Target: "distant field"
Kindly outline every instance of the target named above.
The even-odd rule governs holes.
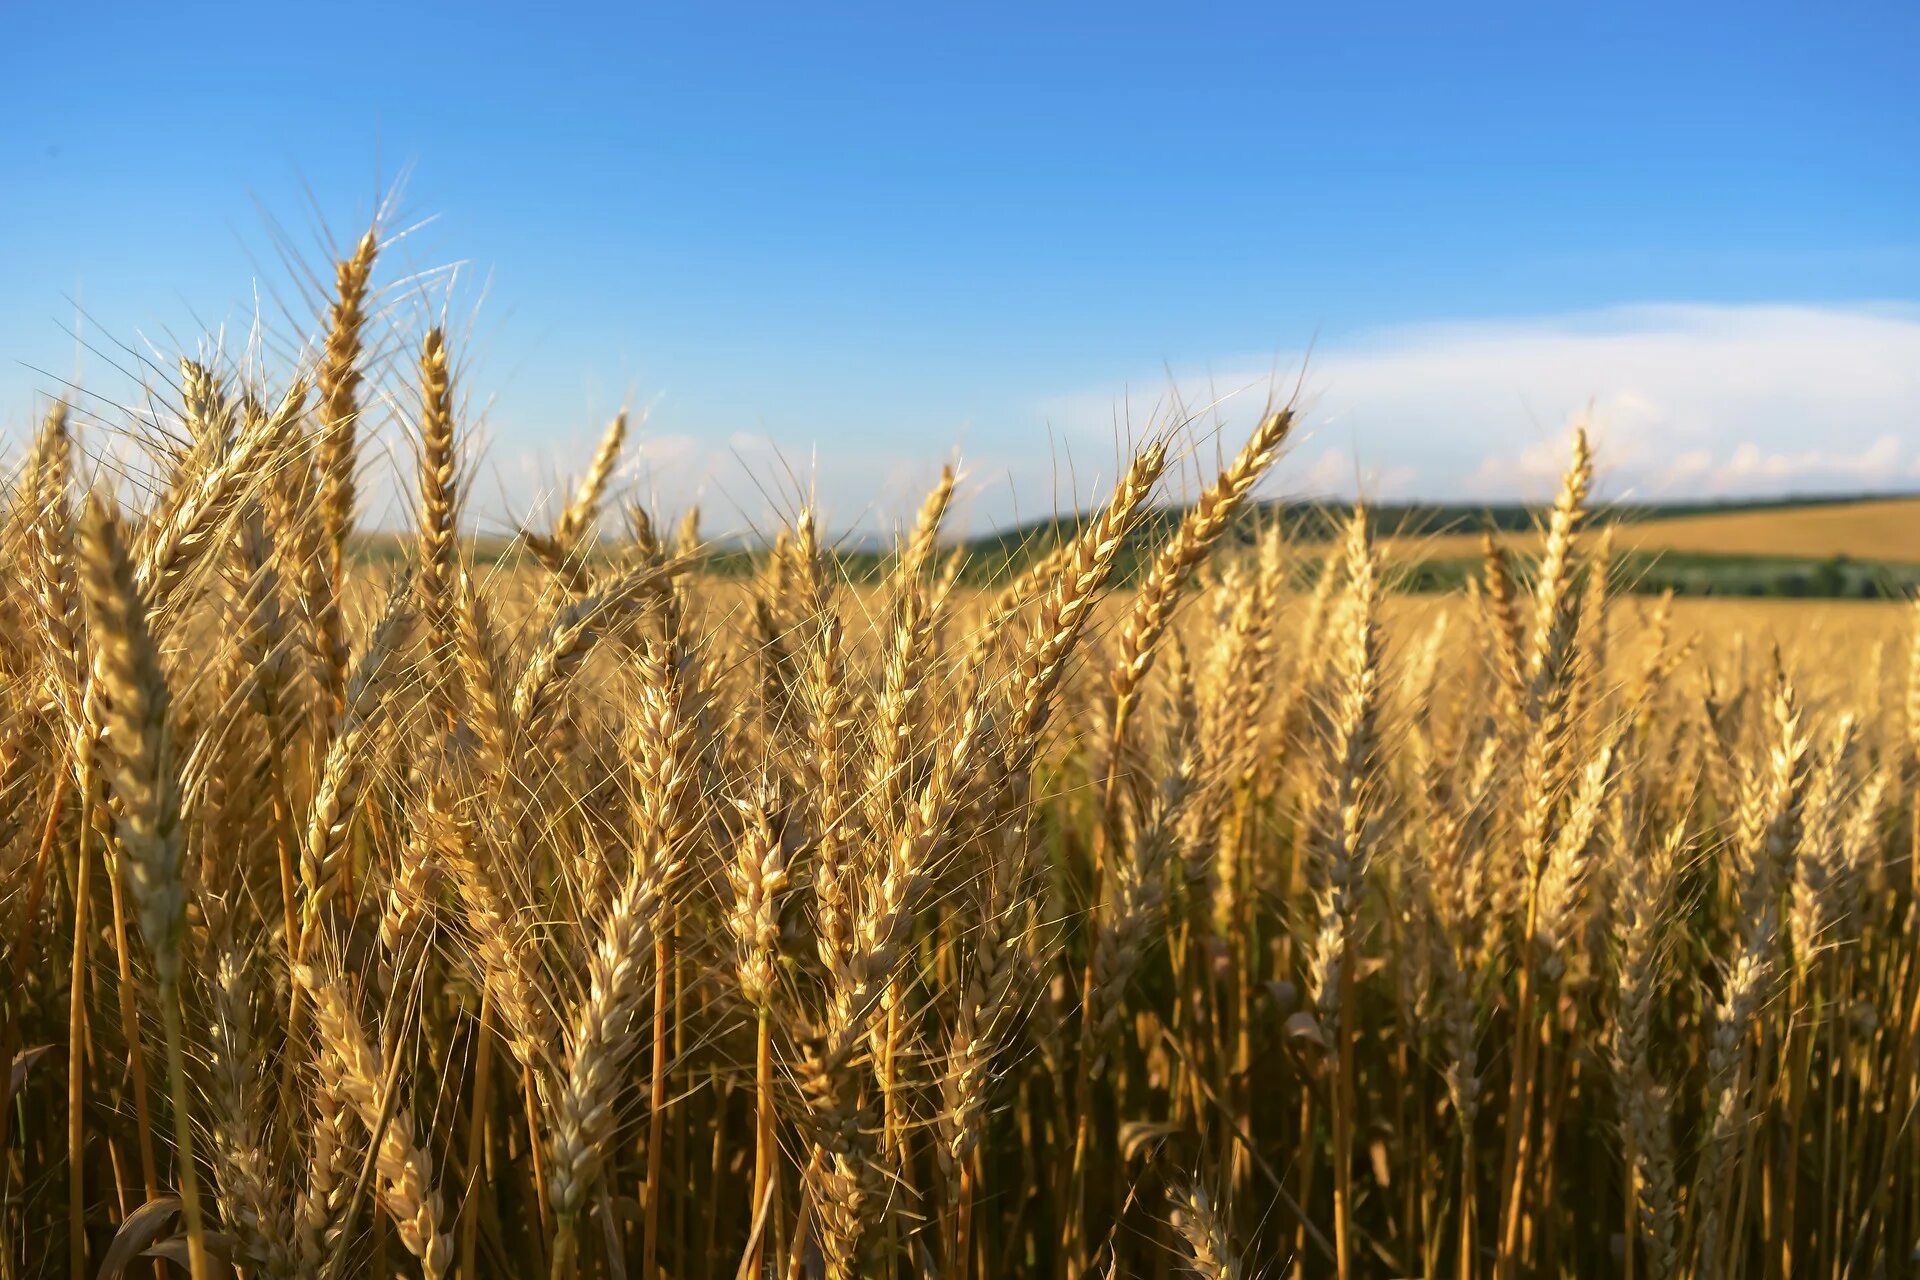
[[[1854,560],[1890,563],[1920,563],[1920,498],[1901,498],[1661,517],[1616,525],[1616,544],[1619,550],[1822,560],[1841,555]],[[1396,540],[1399,546],[1435,560],[1476,555],[1480,546],[1479,532],[1461,533]],[[1530,533],[1503,533],[1502,540],[1519,551],[1529,549],[1538,539]]]
[[[1682,596],[1903,599],[1920,593],[1920,497],[1874,499],[1809,499],[1803,503],[1779,500],[1715,509],[1597,508],[1591,518],[1615,530],[1615,570],[1620,591],[1641,595],[1671,590]],[[1384,505],[1370,509],[1399,589],[1421,593],[1456,591],[1479,570],[1483,529],[1492,529],[1502,545],[1524,560],[1539,548],[1538,511],[1518,506]],[[1026,565],[1075,524],[1069,516],[972,538],[966,580],[979,586],[1005,581],[1010,566]],[[1334,503],[1279,503],[1245,522],[1248,537],[1255,519],[1280,518],[1303,549],[1303,561],[1312,563],[1346,509]],[[852,538],[841,551],[843,567],[856,582],[884,575],[891,560],[875,541]],[[1145,523],[1149,530],[1120,554],[1116,575],[1126,581],[1142,567],[1141,550],[1169,530],[1182,508],[1164,508]],[[374,533],[355,539],[358,557],[374,563],[397,563],[411,550],[406,535]],[[723,540],[712,549],[709,567],[723,577],[744,573],[752,560],[747,546]],[[508,538],[486,537],[472,541],[472,555],[480,564],[521,555]]]
[[[1669,550],[1719,554],[1833,557],[1904,563],[1920,562],[1920,499],[1908,498],[1825,506],[1681,517],[1621,528],[1622,544],[1644,550]]]

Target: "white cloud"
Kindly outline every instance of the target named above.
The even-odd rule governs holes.
[[[1384,468],[1367,465],[1369,461],[1350,450],[1329,447],[1319,451],[1318,455],[1310,464],[1302,458],[1295,458],[1289,468],[1304,488],[1312,492],[1360,492],[1376,498],[1405,497],[1417,475],[1411,468],[1403,466]]]
[[[1608,491],[1617,496],[1733,495],[1902,488],[1920,471],[1920,307],[1661,304],[1504,323],[1447,324],[1397,330],[1315,352],[1306,362],[1304,441],[1280,468],[1275,491],[1351,494],[1356,488],[1375,497],[1539,497],[1550,490],[1564,461],[1566,428],[1582,418],[1593,428]],[[1198,402],[1210,387],[1250,386],[1226,412],[1236,427],[1259,410],[1272,361],[1224,361],[1205,374],[1177,375],[1180,395]],[[1041,410],[1054,422],[1098,427],[1111,420],[1112,392],[1090,392],[1049,401]]]
[[[1365,495],[1376,500],[1542,498],[1550,495],[1565,463],[1568,427],[1583,418],[1594,433],[1606,496],[1644,499],[1909,489],[1920,475],[1920,307],[1661,304],[1496,323],[1452,323],[1399,329],[1317,349],[1306,359],[1300,433],[1262,491],[1274,495]],[[1170,498],[1190,497],[1213,468],[1216,446],[1230,452],[1277,382],[1282,396],[1293,388],[1301,358],[1221,360],[1211,369],[1153,373],[1031,405],[1032,432],[960,456],[965,478],[950,528],[975,529],[1089,504],[1111,483],[1118,437],[1167,423],[1170,404],[1202,410],[1188,435],[1199,442],[1163,486]],[[621,478],[668,520],[698,502],[711,530],[764,530],[815,494],[832,528],[882,532],[908,520],[948,454],[948,441],[904,433],[885,450],[849,450],[799,434],[669,432],[640,426]],[[564,491],[595,443],[585,431],[578,438],[489,453],[479,509],[527,513]]]
[[[1920,483],[1920,305],[1835,306],[1658,304],[1495,323],[1449,323],[1397,329],[1317,347],[1305,361],[1302,431],[1263,492],[1431,499],[1546,497],[1564,464],[1567,425],[1585,416],[1595,433],[1607,496],[1655,498],[1909,489]],[[965,477],[950,528],[971,529],[1087,506],[1110,485],[1122,437],[1139,434],[1172,403],[1208,408],[1190,434],[1200,442],[1164,485],[1169,497],[1191,496],[1213,466],[1216,442],[1204,433],[1219,424],[1219,446],[1229,453],[1274,386],[1289,393],[1302,355],[1221,358],[1205,369],[1130,368],[1080,392],[997,409],[959,457]],[[911,519],[954,438],[907,427],[850,447],[829,418],[805,428],[773,414],[764,429],[730,432],[689,411],[638,426],[618,487],[643,496],[667,520],[698,503],[712,531],[763,530],[816,494],[831,528],[885,531]],[[546,412],[475,411],[462,427],[484,450],[469,476],[467,515],[475,527],[497,532],[550,510],[591,455],[600,426],[587,414],[572,431],[556,432]],[[412,524],[413,452],[404,435],[406,397],[370,431],[361,503],[369,526],[402,529]],[[879,394],[851,416],[868,420],[891,411]],[[106,449],[114,437],[94,431],[88,447]]]

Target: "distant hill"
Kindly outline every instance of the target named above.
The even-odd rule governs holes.
[[[1591,514],[1589,528],[1613,526],[1620,584],[1625,590],[1706,595],[1896,598],[1920,592],[1920,496],[1849,495],[1736,501],[1600,505]],[[1367,508],[1374,531],[1383,541],[1402,588],[1419,591],[1456,589],[1477,568],[1486,531],[1523,560],[1534,552],[1547,508],[1540,504],[1380,503]],[[1080,514],[1030,521],[966,540],[966,578],[975,584],[997,582],[1043,554],[1088,518]],[[1310,545],[1327,541],[1351,514],[1351,504],[1329,500],[1259,503],[1244,514],[1227,537],[1246,541],[1277,522],[1294,542]],[[1155,508],[1123,548],[1116,571],[1123,582],[1135,575],[1184,514],[1184,507]],[[891,556],[876,540],[852,540],[841,548],[842,568],[857,580],[883,575]],[[410,537],[375,533],[356,539],[356,555],[365,562],[394,563],[412,552]],[[731,576],[748,570],[752,549],[731,542],[710,552],[709,570]],[[483,564],[520,554],[508,538],[476,538],[472,551]]]
[[[1920,563],[1920,497],[1843,495],[1712,502],[1604,504],[1593,509],[1588,524],[1623,526],[1616,539],[1621,548],[1814,558],[1842,555],[1857,559]],[[1367,507],[1375,535],[1404,548],[1414,543],[1425,556],[1445,558],[1478,554],[1483,532],[1494,532],[1516,550],[1525,550],[1548,511],[1544,504],[1382,503]],[[1258,504],[1240,519],[1239,537],[1250,537],[1255,529],[1278,522],[1296,542],[1326,540],[1351,515],[1352,504],[1328,500],[1292,500]],[[1039,553],[1086,517],[1074,515],[1026,522],[971,539],[968,546],[979,556],[1020,561]],[[1156,544],[1185,511],[1178,507],[1156,509],[1132,542]]]
[[[1622,589],[1700,595],[1896,598],[1920,591],[1920,497],[1841,495],[1737,501],[1599,505],[1591,514],[1588,528],[1613,527]],[[1369,507],[1369,521],[1388,549],[1405,589],[1454,590],[1475,570],[1486,531],[1523,559],[1534,551],[1547,508],[1538,504],[1381,503]],[[1040,555],[1082,518],[1034,521],[970,540],[977,575],[991,579]],[[1296,543],[1324,542],[1351,515],[1351,505],[1330,500],[1263,503],[1243,516],[1233,536],[1250,539],[1257,529],[1278,522]],[[1165,537],[1184,509],[1156,510],[1123,552],[1120,573],[1135,572],[1144,554]]]

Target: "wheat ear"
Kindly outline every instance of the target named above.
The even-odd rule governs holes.
[[[1194,569],[1229,526],[1280,451],[1294,424],[1294,415],[1289,407],[1266,413],[1230,464],[1222,470],[1182,519],[1172,538],[1157,552],[1120,633],[1120,653],[1108,676],[1115,698],[1115,737],[1120,736],[1153,663],[1158,643],[1171,620],[1180,590]]]
[[[611,421],[582,479],[545,536],[523,531],[524,542],[542,566],[575,594],[585,594],[592,582],[580,559],[586,537],[590,534],[628,433],[628,416],[623,410]]]
[[[296,978],[311,995],[318,1042],[317,1068],[375,1140],[374,1159],[382,1201],[405,1248],[419,1260],[425,1280],[439,1280],[449,1272],[454,1248],[429,1152],[415,1138],[412,1112],[403,1097],[387,1095],[398,1087],[383,1066],[379,1047],[371,1042],[340,976],[309,965],[296,970]]]
[[[195,1166],[181,1008],[181,987],[187,903],[179,783],[173,759],[169,718],[170,696],[137,582],[116,519],[98,496],[90,499],[79,530],[79,581],[89,617],[92,674],[107,751],[106,776],[120,805],[117,833],[141,931],[152,953],[163,1016],[175,1128],[176,1158],[193,1280],[207,1280],[211,1274]]]
[[[435,327],[425,337],[419,362],[420,395],[417,523],[418,537],[416,586],[422,613],[429,627],[437,673],[443,675],[453,647],[451,619],[457,555],[457,524],[460,498],[458,477],[451,364],[443,331]]]
[[[1175,1187],[1170,1193],[1171,1207],[1170,1221],[1185,1246],[1187,1268],[1201,1280],[1238,1280],[1242,1268],[1231,1249],[1223,1221],[1212,1197],[1197,1185]]]
[[[142,529],[134,581],[149,610],[157,615],[170,604],[174,594],[204,558],[251,485],[258,485],[267,460],[277,453],[296,424],[305,405],[307,385],[297,380],[287,391],[275,409],[250,426],[220,458],[174,489]]]
[[[344,550],[354,519],[358,459],[359,391],[363,378],[361,366],[367,317],[365,309],[372,269],[378,252],[376,229],[370,227],[358,242],[353,253],[335,264],[335,295],[329,311],[327,334],[316,379],[320,405],[318,444],[319,501],[327,559],[327,580],[337,594],[344,581]],[[339,602],[337,595],[329,603],[337,610]]]

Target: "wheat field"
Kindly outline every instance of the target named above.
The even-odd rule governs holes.
[[[1579,434],[1534,563],[1494,545],[1464,596],[1406,599],[1360,511],[1332,548],[1298,549],[1259,522],[1249,495],[1283,457],[1293,413],[1271,411],[1132,578],[1115,576],[1117,554],[1170,484],[1171,435],[1139,441],[1104,504],[1002,582],[980,589],[941,527],[956,481],[946,472],[875,583],[851,583],[814,511],[799,509],[739,583],[710,573],[697,512],[651,513],[613,491],[628,424],[617,419],[557,515],[520,535],[521,561],[477,564],[467,535],[468,429],[443,332],[374,334],[372,235],[344,259],[307,368],[271,387],[246,367],[183,362],[165,421],[124,424],[143,464],[104,469],[98,428],[55,406],[14,472],[0,540],[16,572],[0,603],[0,1060],[12,1064],[0,1121],[0,1276],[495,1277],[1869,1277],[1913,1274],[1920,1208],[1915,761],[1920,704],[1911,607],[1816,613],[1609,596],[1608,539],[1579,536],[1595,463]],[[353,560],[370,363],[404,386],[417,516],[399,570]]]

